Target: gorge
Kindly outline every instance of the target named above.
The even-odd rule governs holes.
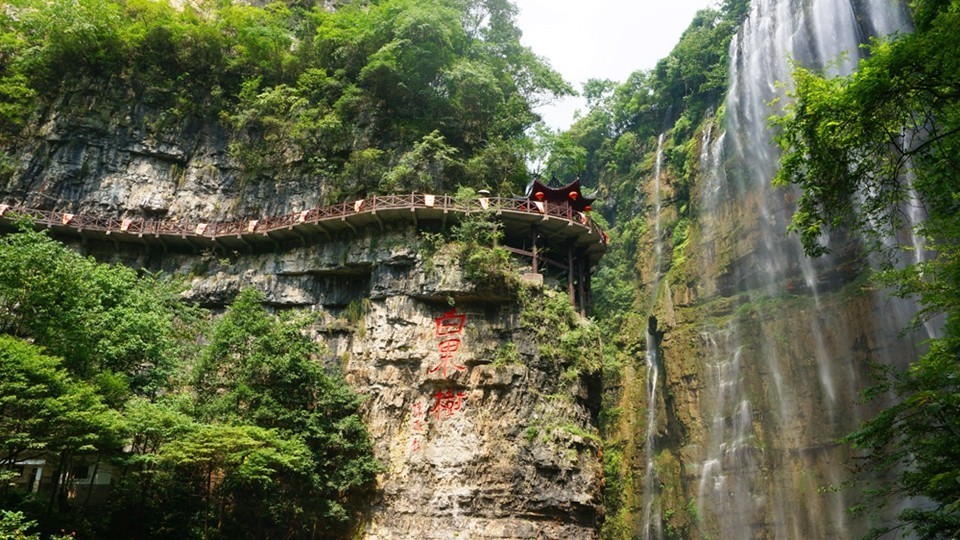
[[[212,5],[80,0],[44,12],[42,1],[18,0],[2,11],[0,90],[8,108],[0,109],[0,221],[11,247],[18,227],[43,229],[78,253],[154,275],[180,276],[182,302],[199,308],[214,325],[252,288],[272,317],[301,317],[298,331],[323,347],[315,360],[363,397],[360,412],[378,468],[362,508],[337,514],[346,529],[324,529],[326,516],[298,529],[274,525],[267,509],[250,529],[209,524],[240,500],[213,497],[233,477],[211,473],[188,505],[192,537],[270,534],[283,537],[436,538],[857,538],[896,520],[900,511],[924,500],[913,492],[888,507],[849,512],[869,503],[856,468],[865,452],[842,439],[900,399],[894,387],[863,400],[885,370],[907,370],[945,330],[942,316],[910,324],[929,303],[896,296],[897,284],[874,279],[878,270],[905,269],[952,250],[922,225],[932,216],[953,214],[920,201],[925,179],[898,168],[899,220],[877,240],[856,227],[824,225],[813,237],[829,251],[813,258],[802,231],[788,231],[813,188],[777,176],[783,162],[784,116],[798,115],[797,67],[830,77],[854,74],[877,38],[911,34],[933,7],[881,0],[729,0],[699,13],[668,59],[622,83],[597,82],[589,88],[591,107],[569,130],[540,140],[549,153],[540,176],[587,186],[557,204],[527,192],[534,100],[570,89],[519,41],[509,2],[455,0]],[[174,436],[136,459],[117,441],[79,446],[58,458],[81,466],[114,459],[125,477],[149,478]],[[200,379],[170,377],[163,390],[137,390],[138,368],[114,374],[127,385],[123,399],[97,386],[121,417],[134,408],[123,400],[155,400],[201,392]],[[18,286],[0,264],[0,313],[27,312],[4,287]],[[84,524],[90,537],[126,537],[106,510],[100,523]],[[41,513],[27,495],[18,505],[50,533],[55,497]],[[97,22],[60,33],[48,23],[65,14]],[[897,145],[921,148],[934,129],[905,130]],[[208,353],[185,353],[177,372],[201,372]],[[875,193],[849,191],[839,198],[866,212]],[[42,334],[0,325],[4,334],[46,347]],[[209,332],[180,347],[204,350],[217,339]],[[202,401],[191,410],[196,422],[230,423],[203,413]],[[900,468],[867,477],[892,483]],[[573,209],[596,189],[594,208]],[[158,527],[143,538],[177,536]]]

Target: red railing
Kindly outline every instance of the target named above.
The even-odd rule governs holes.
[[[83,230],[144,235],[168,235],[205,238],[232,237],[258,233],[263,234],[304,224],[314,224],[329,220],[393,209],[437,209],[462,214],[477,212],[514,212],[532,214],[567,220],[579,224],[598,236],[601,243],[607,243],[607,236],[593,220],[565,204],[540,203],[520,198],[491,197],[460,201],[448,195],[409,194],[377,196],[350,202],[344,202],[279,216],[226,222],[181,222],[166,220],[143,220],[108,218],[0,204],[0,218],[7,219],[14,215],[27,217],[39,224]]]

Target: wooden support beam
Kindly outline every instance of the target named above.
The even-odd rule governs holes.
[[[355,234],[353,235],[357,235],[357,231],[355,227],[347,220],[347,216],[342,216],[341,218],[341,222],[342,222],[348,226],[350,230]]]
[[[185,234],[181,234],[181,237],[185,242],[191,249],[191,253],[195,255],[198,253],[198,247],[191,240],[189,236]]]
[[[313,224],[326,236],[328,240],[331,238],[331,230],[329,226],[323,225],[319,220]]]
[[[300,241],[301,247],[305,247],[307,244],[306,240],[303,234],[295,227],[290,227],[289,229],[296,237]],[[317,225],[320,229],[325,231],[318,223]]]
[[[538,262],[537,235],[537,229],[536,224],[532,224],[531,227],[532,246],[531,250],[532,254],[532,273],[539,273]]]
[[[578,294],[580,313],[582,317],[586,317],[586,307],[585,284],[586,267],[585,260],[585,253],[581,252],[577,258],[577,264],[578,276],[577,280],[578,286]]]
[[[161,236],[160,233],[155,233],[154,236],[159,242],[161,246],[164,255],[168,254],[168,247],[166,243]]]
[[[280,242],[270,234],[272,231],[267,231],[260,234],[268,239],[273,247],[274,251],[280,251],[281,247]]]
[[[574,266],[573,243],[568,241],[567,246],[567,260],[568,266],[567,271],[568,292],[571,304],[576,305],[574,286]]]
[[[585,271],[584,275],[585,281],[585,298],[584,302],[585,306],[591,306],[592,304],[591,276],[590,262],[588,258],[585,262]]]
[[[240,242],[240,243],[246,247],[248,253],[253,253],[253,248],[251,244],[244,238],[242,234],[237,234],[236,237]]]

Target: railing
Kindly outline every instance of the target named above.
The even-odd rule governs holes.
[[[573,209],[568,205],[532,201],[521,198],[489,197],[460,202],[450,195],[409,194],[378,196],[314,208],[281,216],[223,222],[181,222],[166,220],[146,220],[105,218],[83,214],[75,214],[0,204],[0,218],[7,218],[12,215],[25,216],[42,225],[93,231],[142,235],[166,235],[214,239],[255,234],[263,234],[304,224],[315,224],[362,214],[374,214],[383,210],[412,209],[433,209],[462,214],[477,212],[514,212],[558,218],[577,223],[598,236],[603,244],[607,244],[607,236],[590,217]]]

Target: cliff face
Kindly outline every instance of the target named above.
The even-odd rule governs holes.
[[[76,81],[64,88],[53,102],[44,106],[6,151],[14,168],[0,189],[0,199],[19,202],[29,207],[98,214],[103,216],[217,220],[230,216],[263,216],[284,214],[295,208],[317,207],[323,194],[321,181],[304,173],[301,157],[292,154],[281,156],[286,165],[268,178],[243,169],[230,153],[231,132],[215,119],[178,119],[132,95],[123,84]]]
[[[902,368],[917,358],[923,340],[936,333],[935,324],[904,335],[915,305],[895,298],[867,278],[872,264],[859,239],[837,231],[828,240],[831,254],[815,260],[805,256],[796,235],[786,231],[799,195],[792,187],[773,187],[779,156],[767,118],[783,105],[779,82],[791,80],[790,57],[811,66],[825,66],[845,50],[844,62],[826,69],[847,72],[855,65],[858,41],[893,24],[906,28],[900,4],[862,1],[852,13],[846,3],[756,0],[731,47],[730,86],[721,120],[708,116],[690,140],[684,174],[671,169],[650,174],[638,195],[647,217],[640,253],[663,253],[663,257],[638,259],[641,297],[651,299],[623,333],[625,367],[611,400],[624,411],[624,418],[612,426],[611,439],[623,448],[621,474],[625,480],[622,516],[626,526],[649,537],[849,538],[861,536],[873,525],[868,516],[852,516],[847,509],[863,501],[863,493],[849,482],[858,461],[841,439],[884,405],[882,397],[864,404],[860,394],[873,384],[876,366]],[[673,150],[669,132],[657,149],[656,164]],[[923,251],[907,236],[889,242],[907,247],[907,253]],[[639,481],[652,469],[652,482]],[[648,321],[655,331],[644,334]]]
[[[118,251],[126,264],[193,275],[187,298],[215,309],[228,304],[240,288],[252,286],[265,292],[267,303],[279,309],[304,309],[316,314],[315,335],[328,346],[328,363],[339,366],[355,389],[368,397],[365,407],[368,429],[383,467],[375,499],[360,536],[373,539],[468,538],[597,538],[602,513],[601,500],[602,470],[597,421],[600,391],[597,372],[577,368],[579,359],[557,353],[565,330],[576,332],[590,327],[585,320],[571,319],[555,327],[542,313],[562,313],[576,318],[565,295],[537,287],[521,289],[521,296],[480,288],[464,279],[456,245],[450,244],[431,254],[412,225],[399,225],[323,241],[282,253],[218,256],[147,252],[132,245]],[[116,245],[91,243],[77,247],[104,259],[118,259]]]
[[[873,384],[877,365],[905,366],[917,358],[924,332],[904,334],[913,306],[876,288],[864,276],[869,261],[857,256],[853,240],[845,239],[828,261],[803,262],[797,251],[773,278],[769,269],[779,263],[769,254],[796,248],[789,237],[777,235],[772,245],[764,242],[765,219],[758,193],[710,201],[710,151],[722,148],[724,136],[710,138],[704,129],[704,162],[692,200],[700,212],[690,220],[681,219],[673,200],[679,180],[668,171],[660,177],[664,206],[658,213],[651,203],[649,232],[657,229],[651,221],[659,219],[665,238],[663,267],[657,269],[651,256],[637,262],[644,284],[639,295],[653,298],[648,317],[638,313],[621,327],[620,352],[623,371],[608,384],[610,418],[606,452],[618,466],[622,488],[621,508],[608,508],[629,531],[649,531],[651,537],[849,538],[858,536],[870,526],[868,517],[850,517],[847,509],[861,498],[849,483],[856,456],[839,440],[884,405],[882,398],[864,404],[860,393]],[[648,234],[639,248],[641,253],[655,253],[656,236]],[[648,202],[655,188],[652,177],[645,187]],[[654,480],[646,485],[642,479],[649,469]],[[789,204],[789,192],[774,197]],[[644,460],[649,448],[652,467]],[[662,273],[659,285],[652,276]]]
[[[596,371],[576,368],[578,358],[556,353],[562,334],[537,315],[554,292],[535,287],[522,294],[476,286],[466,280],[454,244],[433,252],[410,221],[309,240],[298,248],[263,254],[218,251],[181,253],[124,243],[84,242],[75,248],[104,260],[191,276],[186,299],[219,311],[244,287],[257,287],[275,309],[305,309],[316,314],[315,337],[328,345],[329,364],[338,366],[358,392],[369,397],[365,407],[368,428],[384,470],[361,536],[368,538],[596,538],[601,520],[601,455],[597,424],[600,388]],[[158,120],[158,113],[147,104],[106,87],[66,89],[7,150],[15,167],[0,191],[0,200],[32,207],[98,215],[179,221],[271,216],[317,206],[323,198],[319,180],[298,174],[299,157],[290,155],[282,177],[261,178],[244,171],[229,154],[230,133],[217,122]]]

